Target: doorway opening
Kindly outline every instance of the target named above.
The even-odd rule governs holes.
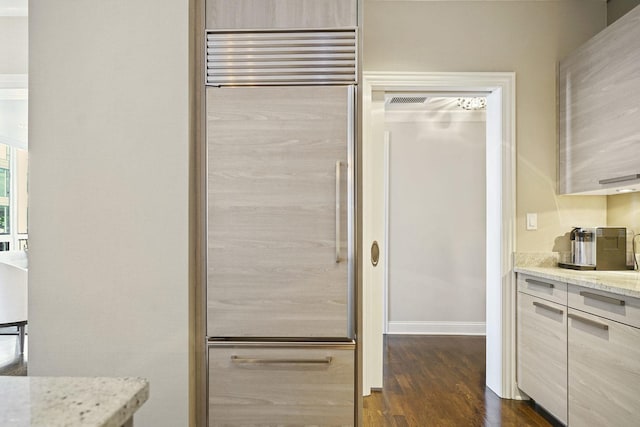
[[[485,335],[485,278],[486,226],[485,210],[486,93],[460,97],[443,93],[408,96],[385,92],[384,190],[385,262],[381,268],[385,270],[383,288],[384,334],[449,335]]]
[[[28,298],[27,282],[28,268],[27,250],[28,246],[28,71],[28,0],[16,0],[9,2],[0,2],[0,25],[3,35],[0,39],[0,50],[6,52],[0,76],[0,375],[26,375],[28,338],[26,338]]]
[[[383,362],[383,337],[386,311],[384,307],[388,262],[387,257],[386,208],[384,175],[385,165],[385,138],[384,125],[385,95],[399,93],[407,95],[432,94],[466,97],[481,94],[486,97],[486,266],[486,385],[499,396],[505,398],[520,398],[515,383],[515,293],[512,288],[514,281],[512,255],[515,245],[515,73],[363,73],[363,122],[362,126],[363,192],[363,247],[366,251],[375,240],[382,249],[377,267],[366,261],[363,265],[363,394],[368,395],[371,389],[383,388],[382,378]]]
[[[26,331],[28,318],[27,311],[27,270],[28,266],[27,253],[28,232],[27,227],[28,193],[27,189],[28,171],[27,130],[27,105],[28,101],[27,76],[23,74],[0,74],[0,375],[26,375],[27,355]]]

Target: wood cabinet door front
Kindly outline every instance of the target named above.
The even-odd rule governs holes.
[[[567,333],[566,329],[567,313],[567,307],[520,292],[518,296],[517,353],[518,360],[517,371],[517,378],[518,386],[533,399],[561,421],[566,424],[567,420]]]
[[[568,334],[568,368],[569,426],[605,426],[628,427],[640,425],[640,329],[612,321],[577,310],[569,309]]]
[[[208,152],[207,191],[207,225],[208,337],[251,337],[350,338],[352,309],[350,302],[352,229],[348,186],[353,186],[351,156],[352,87],[348,86],[209,88],[207,92],[207,148]]]

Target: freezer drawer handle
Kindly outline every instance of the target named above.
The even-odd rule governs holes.
[[[586,298],[589,298],[600,301],[616,305],[624,306],[626,301],[614,298],[613,298],[598,294],[589,292],[583,292],[585,291],[581,292],[580,291],[580,295]]]
[[[532,279],[526,279],[526,282],[531,284],[548,287],[549,288],[554,288],[554,285],[550,283],[540,281]]]
[[[563,310],[552,307],[545,304],[540,303],[536,301],[535,300],[532,304],[537,307],[542,308],[555,313],[559,314],[563,314]]]
[[[601,323],[573,314],[569,313],[568,316],[570,318],[581,322],[592,326],[600,329],[607,330],[609,329],[608,325]]]
[[[320,364],[329,365],[332,361],[332,357],[327,357],[320,359],[289,359],[285,358],[279,359],[255,358],[239,357],[241,356],[232,355],[230,360],[234,363],[241,364],[311,364],[315,365]]]
[[[336,180],[335,184],[336,188],[335,217],[336,224],[335,225],[335,235],[336,263],[340,263],[340,251],[341,229],[340,224],[341,220],[340,215],[341,209],[340,192],[341,170],[341,162],[339,159],[335,164],[336,170],[335,169]]]

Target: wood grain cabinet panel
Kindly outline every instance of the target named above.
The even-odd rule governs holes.
[[[580,310],[628,325],[640,328],[640,299],[582,287],[574,285],[569,285],[568,290],[568,305],[572,308]],[[630,272],[627,274],[634,274]]]
[[[226,426],[354,426],[354,348],[343,349],[321,348],[244,348],[240,346],[233,348],[211,346],[209,352],[209,427]]]
[[[518,291],[517,326],[517,379],[518,387],[548,411],[565,424],[567,423],[567,310],[565,306],[526,294]]]
[[[350,338],[352,311],[350,298],[353,281],[349,274],[350,257],[348,251],[349,227],[347,178],[353,167],[349,160],[350,101],[353,88],[348,86],[320,86],[314,87],[207,88],[207,148],[208,152],[207,191],[207,290],[207,336],[213,337],[324,338]],[[336,207],[340,206],[339,220],[336,224]],[[340,260],[336,262],[336,248],[340,249]],[[336,227],[341,231],[337,242]]]
[[[628,427],[640,425],[640,329],[569,308],[568,326],[568,385],[569,407],[568,422],[571,427],[590,426],[605,426]]]
[[[563,194],[572,193],[615,194],[616,189],[629,184],[640,184],[640,179],[633,179],[640,171],[640,60],[640,8],[635,8],[621,19],[595,36],[561,62],[559,68],[559,192]],[[615,181],[627,177],[626,181]]]
[[[517,274],[517,290],[524,293],[560,304],[566,305],[567,301],[567,284],[562,282],[557,281],[544,278],[540,278],[523,274]]]
[[[339,28],[352,28],[357,26],[357,0],[207,0],[206,7],[206,28],[212,30],[226,29],[231,30],[258,29],[288,29]]]

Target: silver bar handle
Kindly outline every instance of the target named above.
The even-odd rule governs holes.
[[[607,179],[599,180],[598,183],[601,184],[606,184],[622,182],[635,180],[640,179],[640,174],[631,174],[633,175],[629,175],[611,178]]]
[[[624,306],[626,301],[618,299],[598,294],[584,291],[580,291],[580,295],[584,297],[616,305]]]
[[[563,314],[563,310],[553,307],[534,301],[533,304],[534,306],[545,309],[552,312],[559,314]]]
[[[536,280],[532,279],[525,279],[525,280],[527,283],[536,285],[543,286],[553,289],[555,287],[553,284]]]
[[[275,359],[265,358],[251,358],[232,355],[230,360],[234,363],[239,364],[311,364],[315,365],[320,364],[329,365],[332,361],[332,357],[327,357],[319,359],[297,359],[279,358]]]
[[[605,331],[609,329],[608,325],[598,322],[594,321],[590,319],[586,318],[573,314],[569,313],[567,316],[572,319],[576,320],[594,327],[605,330]]]
[[[336,197],[335,208],[335,219],[336,223],[335,226],[335,255],[336,263],[340,263],[340,255],[341,233],[341,219],[340,215],[341,211],[341,202],[340,198],[341,194],[340,190],[341,188],[340,184],[341,178],[341,160],[336,161],[335,170],[336,179],[335,180],[335,193]]]
[[[347,300],[348,306],[347,315],[348,315],[346,336],[355,340],[356,297],[355,270],[354,260],[355,246],[355,170],[355,166],[356,110],[355,106],[356,88],[353,84],[347,88],[347,133],[346,137],[347,145],[347,156],[345,160],[346,180],[346,191],[347,201],[346,218],[347,222],[346,229],[346,247],[347,253],[346,257],[347,281]]]

